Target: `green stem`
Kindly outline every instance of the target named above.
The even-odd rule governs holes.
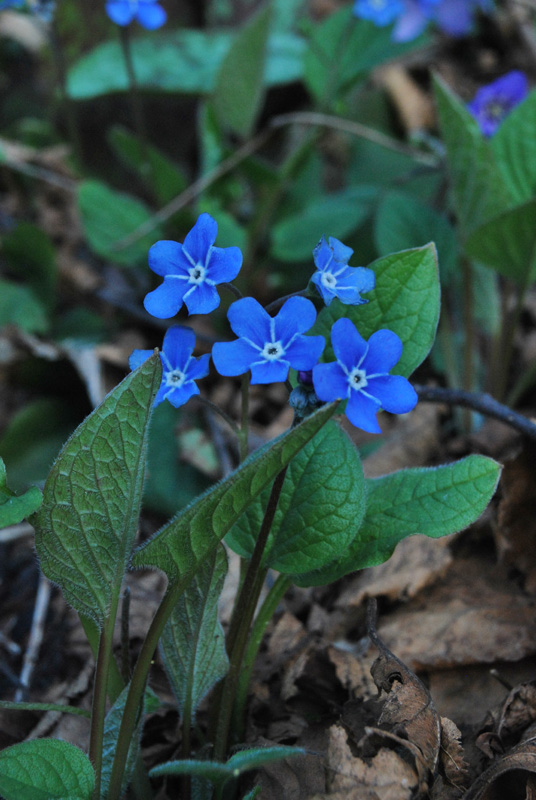
[[[230,662],[229,671],[223,684],[219,714],[214,743],[214,757],[222,761],[226,753],[232,713],[244,654],[251,624],[266,575],[267,569],[262,567],[262,560],[276,511],[288,467],[285,467],[275,478],[259,533],[239,595],[236,601],[227,637],[227,646]]]
[[[139,142],[139,156],[141,163],[143,176],[149,183],[152,190],[152,174],[151,163],[149,155],[148,139],[142,102],[134,66],[129,26],[124,26],[120,28],[120,38],[123,55],[129,83],[129,93],[134,123]]]
[[[494,385],[496,399],[502,401],[505,397],[514,345],[515,337],[517,332],[528,285],[525,285],[519,288],[516,287],[511,290],[517,295],[514,310],[510,313],[506,313],[503,322],[501,333],[501,338],[499,356],[495,364]]]
[[[242,400],[241,417],[240,440],[240,462],[243,462],[249,453],[249,373],[245,373],[242,379],[241,388],[241,396]]]
[[[67,70],[62,45],[55,26],[55,21],[50,25],[49,34],[49,39],[56,66],[56,72],[59,90],[61,110],[64,116],[70,141],[72,145],[76,162],[81,166],[82,160],[82,148],[79,130],[77,122],[77,114],[75,106],[68,93],[67,88]]]
[[[243,737],[244,714],[247,697],[254,665],[260,645],[263,639],[266,628],[273,616],[282,598],[292,583],[288,575],[279,575],[264,601],[255,619],[244,656],[241,671],[239,676],[231,724],[239,739]]]
[[[474,363],[475,341],[474,300],[474,277],[472,265],[468,259],[464,258],[462,261],[463,283],[464,289],[464,318],[465,340],[464,359],[463,382],[463,389],[469,392],[474,390]],[[467,432],[470,432],[472,428],[472,412],[467,408],[463,413],[464,427]]]

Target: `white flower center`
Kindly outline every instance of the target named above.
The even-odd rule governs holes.
[[[329,289],[333,289],[337,285],[337,281],[335,276],[330,272],[323,272],[321,276],[321,282],[323,286]]]
[[[189,276],[188,283],[198,285],[202,284],[205,280],[206,276],[206,268],[199,264],[197,264],[188,270]]]
[[[165,380],[165,385],[169,387],[180,388],[184,383],[186,379],[186,374],[177,368],[166,373]]]
[[[359,391],[365,388],[368,382],[366,376],[366,372],[356,367],[348,374],[348,381],[350,388]]]
[[[280,359],[284,355],[285,351],[280,341],[276,342],[266,342],[262,351],[261,355],[268,361],[275,361]]]

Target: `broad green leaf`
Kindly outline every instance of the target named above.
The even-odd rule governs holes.
[[[162,660],[178,705],[181,716],[193,723],[196,711],[201,701],[212,688],[228,671],[228,662],[223,631],[218,619],[218,603],[227,571],[227,557],[223,547],[218,547],[213,556],[206,559],[201,568],[176,605],[159,641]]]
[[[136,37],[131,44],[135,72],[139,87],[145,91],[186,93],[207,95],[214,91],[219,70],[235,38],[230,31],[204,31],[191,29],[174,31],[167,30],[155,31]],[[105,94],[128,91],[129,83],[120,42],[110,41],[100,45],[83,57],[69,70],[67,88],[69,96],[76,100],[85,100]],[[291,33],[276,32],[269,37],[265,76],[265,85],[269,87],[299,80],[303,73],[303,54],[306,46],[301,38]]]
[[[406,192],[394,191],[385,194],[377,209],[375,220],[375,240],[380,255],[387,255],[391,253],[424,245],[432,240],[437,248],[441,276],[443,280],[451,278],[456,268],[458,255],[458,247],[456,233],[446,216],[438,212],[432,207]]]
[[[3,256],[9,265],[11,271],[23,280],[43,306],[49,311],[53,309],[56,303],[56,286],[58,273],[55,249],[50,237],[42,230],[33,224],[26,222],[19,222],[13,230],[3,236],[2,248]]]
[[[468,238],[465,246],[469,255],[523,286],[529,285],[536,277],[536,199],[521,205],[517,206],[490,220],[475,230]]]
[[[337,424],[331,420],[301,451],[291,462],[286,476],[263,560],[264,565],[283,573],[300,573],[324,566],[346,550],[354,538],[365,512],[365,497],[363,472],[357,449]],[[243,557],[250,558],[261,526],[270,491],[268,487],[235,523],[225,542]]]
[[[0,458],[0,529],[19,523],[32,514],[39,508],[42,502],[42,492],[36,487],[32,487],[22,495],[17,496],[7,487],[6,470],[2,458]]]
[[[144,475],[149,421],[152,403],[161,381],[161,363],[158,355],[154,355],[121,382],[74,432],[63,448],[45,484],[43,505],[35,517],[36,548],[44,575],[61,587],[68,602],[79,612],[94,619],[100,625],[106,618],[113,598],[119,591],[137,529]]]
[[[273,746],[275,747],[257,748],[238,752],[225,763],[210,761],[198,761],[192,759],[165,763],[153,768],[149,773],[150,777],[156,777],[164,775],[180,775],[189,774],[207,778],[217,786],[223,785],[227,780],[238,777],[245,772],[260,768],[266,764],[295,756],[303,755],[307,752],[300,748],[285,746]]]
[[[134,197],[112,190],[103,183],[95,180],[85,180],[78,186],[78,202],[83,228],[89,244],[96,254],[122,265],[129,266],[146,263],[148,250],[161,235],[158,227],[125,248],[119,249],[115,247],[123,238],[136,231],[139,226],[151,219],[151,213],[144,203]]]
[[[62,713],[66,713],[91,719],[91,713],[84,709],[77,707],[63,704],[53,703],[23,702],[0,701],[0,709],[4,710],[23,711],[56,711]]]
[[[347,317],[353,321],[361,335],[367,340],[374,331],[384,328],[394,331],[402,340],[404,347],[401,359],[391,372],[408,377],[426,357],[434,341],[439,315],[440,295],[436,252],[433,243],[424,247],[393,254],[378,260],[369,265],[376,275],[376,288],[367,294],[369,301],[366,305],[348,306],[336,300],[320,312],[311,333],[324,335],[328,343],[332,325],[339,317]],[[334,359],[330,344],[324,353],[324,360],[329,361]]]
[[[435,78],[435,92],[441,132],[447,153],[447,164],[452,186],[452,194],[459,227],[463,236],[484,222],[507,208],[511,203],[509,193],[504,183],[489,142],[483,136],[475,119],[441,79]]]
[[[403,185],[405,192],[412,195],[425,202],[436,197],[442,181],[440,168],[423,170],[421,165],[409,155],[391,150],[373,141],[367,139],[354,137],[350,142],[349,158],[346,173],[346,177],[349,184],[356,185],[364,184],[395,187]]]
[[[312,28],[310,45],[305,55],[304,63],[305,81],[307,86],[317,100],[323,102],[336,100],[341,92],[347,89],[360,78],[364,78],[374,68],[424,43],[424,38],[408,43],[398,43],[391,41],[391,27],[379,27],[370,21],[356,18],[350,6],[345,6],[341,10],[329,15],[326,20],[319,23]]]
[[[312,252],[322,235],[343,239],[358,227],[371,212],[377,193],[377,188],[370,186],[352,187],[339,192],[314,198],[300,210],[277,223],[272,230],[272,244],[271,253],[273,257],[285,262],[304,261],[312,261]]]
[[[347,553],[342,558],[323,569],[304,575],[298,575],[294,580],[299,586],[326,585],[351,572],[382,563],[390,557],[397,543],[408,536],[416,534],[437,538],[460,531],[477,520],[487,506],[495,491],[502,467],[492,459],[477,455],[473,455],[454,463],[445,466],[402,470],[379,478],[367,480],[368,495],[365,519]]]
[[[532,91],[522,103],[512,110],[501,124],[497,132],[491,139],[491,147],[502,175],[503,180],[515,203],[523,203],[533,198],[536,193],[536,142],[534,136],[534,131],[536,127],[536,92]]]
[[[164,205],[185,189],[187,184],[186,179],[180,167],[158,149],[151,145],[144,146],[136,136],[121,126],[114,126],[108,133],[108,141],[115,152],[125,165],[134,171],[149,184],[159,204]],[[150,167],[148,173],[145,172],[145,161],[146,157]]]
[[[335,411],[338,403],[332,403],[325,406],[278,439],[267,449],[256,455],[195,501],[135,552],[132,563],[135,568],[155,567],[167,574],[171,585],[181,581],[186,584],[197,572],[205,559],[216,549],[218,544],[249,505],[276,476],[321,429]]]
[[[262,101],[267,42],[271,19],[271,8],[267,6],[262,10],[253,16],[237,35],[220,68],[212,100],[214,109],[224,128],[245,138],[250,134]]]
[[[15,325],[29,333],[45,333],[49,327],[46,311],[41,303],[30,289],[23,285],[11,281],[0,279],[0,329],[4,326],[10,324]]]
[[[61,800],[65,798],[72,800],[91,800],[95,780],[93,768],[87,756],[77,746],[55,739],[39,739],[28,741],[8,747],[0,752],[0,793],[5,800]]]

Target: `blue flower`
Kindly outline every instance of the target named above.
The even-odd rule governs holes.
[[[149,249],[149,266],[157,274],[164,277],[164,282],[158,288],[146,295],[144,305],[147,311],[152,315],[159,318],[168,318],[174,316],[185,302],[189,313],[207,314],[219,306],[220,299],[215,286],[221,283],[231,281],[238,275],[242,262],[242,254],[238,247],[219,248],[214,246],[218,228],[216,221],[208,213],[203,213],[199,217],[195,225],[186,236],[182,245],[173,241],[161,240]]]
[[[307,336],[301,335],[311,328],[316,318],[316,311],[312,302],[302,297],[292,297],[285,302],[276,316],[272,317],[254,298],[249,297],[238,300],[229,307],[228,318],[232,329],[239,339],[228,343],[215,343],[212,352],[213,362],[218,372],[225,376],[236,376],[251,370],[252,384],[262,384],[286,381],[290,367],[300,370],[310,370],[317,362],[325,346],[324,336]]]
[[[318,271],[313,275],[312,280],[316,285],[326,305],[330,304],[336,296],[343,304],[352,305],[357,305],[369,302],[359,294],[370,291],[375,288],[375,274],[370,268],[348,266],[348,261],[354,251],[335,238],[329,237],[329,245],[323,236],[313,252],[314,262]]]
[[[489,11],[492,6],[491,0],[356,0],[353,11],[356,16],[372,20],[379,27],[395,22],[392,39],[399,42],[411,41],[422,33],[430,22],[434,22],[447,35],[456,37],[468,34],[472,27],[475,10]]]
[[[489,137],[494,135],[500,124],[513,108],[523,101],[528,92],[528,81],[526,75],[520,71],[512,71],[478,90],[472,102],[467,105],[468,110],[475,117],[484,136]]]
[[[413,409],[417,402],[417,394],[405,377],[388,374],[399,360],[402,353],[402,341],[393,331],[383,329],[373,333],[367,343],[348,318],[340,318],[333,324],[331,332],[331,340],[337,362],[316,365],[313,370],[313,381],[316,394],[320,400],[327,401],[348,399],[345,413],[354,426],[371,433],[382,433],[375,415],[382,409],[393,413],[405,413]]]
[[[200,393],[195,381],[207,375],[209,371],[210,354],[206,354],[196,359],[192,354],[195,344],[195,334],[191,329],[179,326],[173,326],[166,332],[160,357],[162,364],[162,381],[154,402],[155,407],[166,399],[174,406],[178,407],[184,405],[192,396]],[[134,350],[129,359],[129,366],[133,371],[153,354],[153,350]]]
[[[10,8],[19,8],[25,6],[25,0],[0,0],[0,11]]]
[[[135,18],[141,26],[149,30],[154,30],[160,28],[166,21],[167,15],[164,9],[158,4],[158,0],[107,0],[106,5],[106,12],[111,20],[115,23],[121,26],[128,26]]]
[[[354,13],[357,17],[370,20],[375,24],[380,27],[388,25],[395,21],[404,11],[404,3],[400,0],[356,0],[354,7]]]

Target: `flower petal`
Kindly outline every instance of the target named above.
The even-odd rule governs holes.
[[[390,330],[382,329],[372,334],[368,341],[368,351],[363,361],[362,366],[368,375],[387,373],[392,369],[399,360],[402,354],[403,345],[399,336]]]
[[[105,9],[108,16],[115,24],[122,26],[128,25],[134,19],[135,10],[128,0],[112,0],[106,3]]]
[[[333,251],[326,241],[324,236],[322,236],[319,242],[313,250],[313,260],[318,270],[322,271],[328,267],[333,258]]]
[[[139,367],[143,363],[153,354],[153,350],[145,350],[135,349],[131,354],[129,358],[129,368],[133,371]]]
[[[171,317],[177,314],[183,303],[183,297],[190,287],[187,282],[174,277],[166,277],[163,283],[153,291],[147,294],[144,300],[144,306],[150,315],[163,319]]]
[[[180,243],[170,240],[159,240],[149,249],[148,260],[149,266],[152,271],[161,276],[174,275],[184,275],[188,277],[188,271],[192,266],[183,253],[183,247]]]
[[[194,264],[206,265],[206,261],[209,250],[214,243],[216,239],[218,228],[217,221],[207,213],[202,213],[198,218],[195,224],[184,239],[183,248]]]
[[[155,30],[164,25],[167,19],[167,15],[164,9],[156,3],[153,4],[140,0],[137,12],[137,19],[140,25],[148,30]]]
[[[251,384],[264,384],[280,382],[284,382],[288,376],[290,366],[288,361],[280,360],[251,364],[251,373],[252,375]]]
[[[332,301],[336,296],[335,291],[325,286],[322,282],[322,271],[318,271],[313,274],[311,279],[313,283],[317,286],[319,292],[326,306],[329,306]]]
[[[259,351],[242,338],[232,342],[215,343],[212,350],[212,358],[216,369],[220,375],[227,376],[234,376],[242,374],[248,371],[252,362],[259,358]]]
[[[208,277],[217,284],[234,280],[238,274],[242,265],[243,258],[241,250],[237,247],[218,248],[214,246],[211,251],[208,269]]]
[[[418,397],[414,389],[405,377],[394,375],[384,375],[369,379],[367,387],[367,392],[377,398],[383,409],[389,412],[399,414],[405,413],[411,411],[416,405],[418,401]]]
[[[331,331],[331,342],[337,360],[343,364],[350,370],[359,364],[367,352],[368,345],[364,338],[360,335],[353,323],[348,318],[340,318],[333,325]]]
[[[236,335],[247,339],[255,343],[262,349],[265,343],[271,340],[271,317],[260,304],[258,301],[251,297],[245,297],[231,304],[227,314],[230,325],[233,331]]]
[[[345,412],[348,419],[354,426],[370,433],[382,433],[376,417],[376,413],[380,410],[380,405],[372,398],[367,396],[362,392],[352,391]]]
[[[275,318],[275,337],[276,341],[280,341],[285,348],[293,336],[304,333],[312,327],[316,319],[316,310],[314,304],[308,299],[301,297],[290,297],[283,305]]]
[[[333,237],[329,237],[329,246],[333,253],[333,257],[336,261],[341,263],[348,264],[349,260],[353,254],[353,249],[345,245],[337,239]]]
[[[313,372],[313,383],[315,392],[319,399],[326,402],[338,399],[343,399],[347,397],[349,392],[349,386],[347,376],[337,362],[332,362],[327,364],[319,364],[314,367]]]
[[[183,405],[194,395],[200,394],[200,391],[196,384],[192,381],[187,381],[180,387],[169,390],[169,386],[166,398],[174,407],[179,407]]]
[[[177,369],[184,370],[186,364],[191,355],[195,345],[195,332],[189,328],[178,326],[173,326],[167,330],[164,339],[162,349],[173,369]]]
[[[369,292],[375,288],[376,277],[374,271],[368,268],[360,267],[346,267],[343,273],[337,276],[337,282],[336,293],[344,291],[350,288],[355,288],[359,292]]]
[[[184,301],[188,309],[189,314],[208,314],[220,305],[220,297],[215,287],[204,282],[197,285],[187,284],[187,290],[184,296]]]
[[[191,361],[187,371],[188,380],[198,380],[208,375],[209,374],[210,354],[205,354],[197,358],[193,358]]]
[[[311,370],[317,363],[325,347],[325,340],[323,336],[308,336],[298,335],[291,344],[285,351],[285,359],[289,361],[292,367],[297,370]]]

